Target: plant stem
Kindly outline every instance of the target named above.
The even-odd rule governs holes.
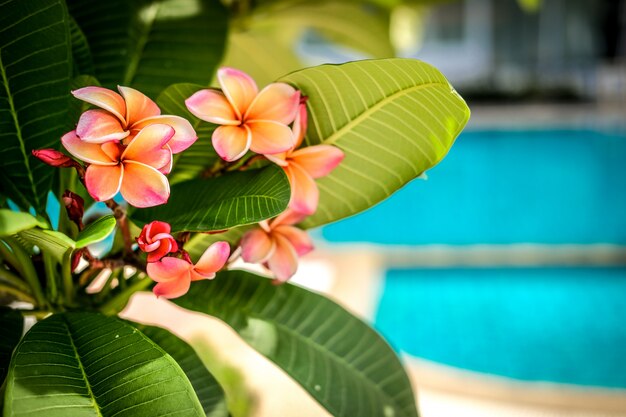
[[[50,301],[54,303],[58,299],[57,276],[56,263],[53,257],[44,251],[43,256],[43,261],[45,273],[46,275],[47,289]]]
[[[64,258],[61,268],[61,272],[63,284],[65,303],[67,305],[73,303],[74,293],[74,286],[71,268],[72,261],[71,256],[71,252],[70,250]]]
[[[12,286],[21,290],[29,294],[31,291],[29,286],[19,277],[11,272],[7,270],[3,267],[0,267],[0,281],[4,281]]]

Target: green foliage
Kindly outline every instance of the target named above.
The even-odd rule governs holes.
[[[172,227],[172,231],[218,231],[241,225],[256,223],[262,220],[276,216],[286,209],[290,196],[289,181],[281,168],[272,165],[262,169],[228,173],[215,178],[190,180],[172,186],[170,200],[167,204],[147,209],[133,211],[130,218],[142,224],[155,220],[167,221]]]
[[[45,230],[35,228],[19,232],[18,236],[30,244],[35,245],[41,250],[54,257],[58,262],[62,263],[64,259],[76,246],[76,242],[63,233],[51,230]]]
[[[117,85],[131,86],[154,98],[167,86],[176,83],[185,82],[208,84],[222,56],[228,21],[226,11],[218,0],[200,0],[196,1],[178,0],[140,0],[136,1],[118,0],[103,1],[93,0],[68,0],[69,8],[90,44],[97,77],[105,87],[113,88]]]
[[[13,235],[21,231],[33,228],[33,227],[48,228],[47,222],[42,219],[23,212],[18,212],[7,209],[0,209],[0,236],[8,236]]]
[[[226,322],[242,336],[245,341],[284,370],[335,417],[395,416],[402,417],[417,416],[412,390],[406,373],[392,350],[376,332],[329,299],[290,284],[275,286],[268,280],[243,271],[222,272],[215,280],[195,282],[188,294],[173,301],[181,307],[215,316]]]
[[[116,225],[116,221],[113,215],[108,215],[98,219],[94,222],[86,226],[86,228],[79,233],[76,240],[76,248],[81,248],[103,240],[112,233]]]
[[[2,385],[7,374],[12,353],[21,338],[23,330],[24,319],[22,315],[19,311],[4,307],[0,307],[0,329],[2,329],[2,336],[0,339],[0,386]]]
[[[366,209],[386,198],[410,181],[435,165],[445,156],[469,118],[469,109],[463,100],[450,85],[443,75],[426,63],[409,59],[385,59],[354,62],[341,65],[324,65],[295,72],[280,80],[298,87],[308,98],[309,125],[305,139],[307,145],[332,144],[342,149],[347,155],[340,165],[328,176],[317,181],[320,192],[320,203],[316,213],[304,221],[305,227],[314,227],[346,217]]]
[[[71,66],[68,20],[65,4],[62,0],[10,0],[0,3],[0,74],[2,82],[0,89],[0,135],[3,145],[3,154],[0,160],[0,177],[3,192],[22,208],[27,209],[32,205],[40,214],[44,211],[47,194],[52,182],[53,170],[48,166],[33,159],[30,152],[34,149],[57,147],[66,122]]]
[[[226,408],[226,401],[223,390],[216,380],[207,370],[199,356],[191,346],[168,331],[158,327],[145,325],[137,323],[132,323],[133,326],[138,329],[172,357],[182,369],[191,383],[207,416],[212,417],[228,416],[228,411]]]
[[[174,156],[174,169],[168,178],[171,184],[195,178],[201,174],[204,169],[211,166],[220,159],[213,147],[211,140],[212,134],[216,127],[215,125],[204,122],[197,118],[188,111],[185,105],[185,100],[201,89],[206,88],[195,84],[181,83],[169,86],[161,93],[157,99],[157,103],[164,114],[178,115],[190,121],[198,136],[197,141],[189,148],[183,152]]]
[[[17,347],[7,378],[4,412],[6,417],[20,415],[51,417],[73,415],[118,416],[164,416],[178,413],[189,416],[205,416],[191,384],[178,364],[165,351],[134,327],[119,320],[92,313],[65,313],[54,315],[36,324],[27,334]]]

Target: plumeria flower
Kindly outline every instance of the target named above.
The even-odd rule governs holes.
[[[283,153],[272,155],[266,155],[267,158],[282,167],[288,176],[291,188],[290,208],[298,212],[308,215],[313,214],[317,208],[319,197],[319,191],[314,179],[328,175],[344,158],[344,154],[339,148],[329,145],[315,145],[297,149],[302,143],[307,127],[307,114],[305,104],[300,104],[294,124],[293,130],[296,142],[293,148]]]
[[[158,261],[169,253],[178,251],[178,244],[171,234],[171,226],[167,223],[159,221],[154,221],[144,226],[140,235],[136,240],[140,249],[147,254],[147,262],[149,263]]]
[[[154,295],[170,299],[179,297],[187,293],[190,287],[191,281],[206,279],[213,279],[216,272],[223,268],[230,254],[230,247],[228,243],[220,241],[212,244],[207,249],[195,265],[186,260],[173,257],[167,257],[163,258],[158,262],[148,263],[147,268],[147,273],[150,278],[158,283],[153,289]]]
[[[169,184],[165,175],[171,170],[172,162],[172,153],[170,149],[164,147],[175,134],[174,130],[171,126],[163,124],[152,124],[143,128],[127,146],[113,141],[102,143],[89,143],[82,140],[77,136],[76,131],[72,131],[64,135],[61,140],[65,148],[75,157],[89,164],[85,173],[85,185],[90,195],[97,201],[103,201],[113,198],[119,191],[128,203],[136,207],[149,207],[166,203],[170,194]]]
[[[309,253],[313,248],[312,241],[305,231],[293,226],[293,224],[300,222],[305,216],[292,210],[288,210],[269,222],[265,221],[259,223],[259,227],[248,232],[243,236],[240,244],[242,249],[241,254],[243,260],[247,262],[264,264],[272,272],[278,281],[285,282],[294,275],[297,270],[299,257]]]
[[[238,70],[230,68],[220,68],[217,73],[218,80],[222,90],[204,89],[197,92],[185,101],[190,112],[202,120],[220,125],[212,135],[213,146],[221,158],[227,161],[233,161],[239,159],[250,149],[254,152],[265,155],[283,152],[292,147],[294,143],[294,137],[288,126],[295,118],[301,93],[286,83],[272,83],[259,92],[256,84],[250,76]]]
[[[138,134],[141,129],[152,124],[165,124],[171,126],[176,132],[167,145],[171,148],[172,153],[176,154],[186,149],[196,141],[197,135],[190,123],[182,117],[171,115],[162,115],[158,106],[149,98],[142,93],[129,87],[118,86],[121,95],[109,89],[93,86],[89,86],[71,92],[79,99],[99,107],[99,109],[88,110],[81,115],[76,130],[76,135],[82,140],[89,143],[100,143],[123,140],[126,145]]]

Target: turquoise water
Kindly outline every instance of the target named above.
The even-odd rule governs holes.
[[[364,213],[325,227],[322,232],[324,238],[332,242],[366,242],[417,245],[438,243],[460,245],[476,243],[500,244],[526,242],[545,243],[577,243],[582,244],[600,242],[626,244],[626,131],[615,129],[606,131],[547,130],[543,131],[474,131],[461,134],[447,157],[428,173],[428,181],[415,180],[384,202]]]
[[[442,163],[428,172],[428,181],[416,180],[384,202],[364,213],[325,227],[321,233],[329,242],[370,242],[378,244],[416,245],[439,244],[447,245],[535,243],[546,244],[579,244],[608,243],[626,246],[626,131],[617,129],[603,131],[554,129],[521,131],[476,131],[463,133]],[[609,268],[456,268],[391,270],[387,272],[375,324],[396,348],[418,357],[462,368],[525,380],[626,388],[626,270],[625,266]]]
[[[466,369],[532,381],[549,381],[582,385],[626,388],[626,267],[616,268],[426,269],[394,270],[388,271],[376,318],[376,326],[395,348],[415,356]]]

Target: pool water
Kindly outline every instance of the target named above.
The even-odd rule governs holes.
[[[475,243],[498,244],[530,242],[551,244],[574,243],[578,244],[599,243],[626,244],[626,131],[615,128],[607,131],[561,130],[529,131],[474,131],[462,133],[445,159],[428,173],[428,180],[415,180],[385,201],[364,213],[324,227],[321,235],[330,242],[366,242],[409,245],[440,244],[462,245]]]
[[[455,246],[458,251],[471,244],[506,245],[523,243],[549,245],[605,243],[624,247],[626,243],[626,129],[615,128],[599,130],[574,130],[570,129],[471,131],[461,135],[446,158],[429,172],[427,181],[415,180],[384,202],[364,213],[324,227],[321,234],[329,242],[369,242],[380,246],[399,245],[406,247],[435,244]],[[548,381],[585,385],[626,388],[626,262],[620,267],[550,267],[520,268],[502,267],[460,268],[452,266],[440,268],[391,269],[387,272],[374,324],[397,349],[418,357],[470,370],[532,381]]]
[[[609,268],[427,269],[388,270],[375,322],[378,329],[396,349],[418,357],[466,369],[530,381],[548,381],[581,385],[626,388],[626,267]]]

